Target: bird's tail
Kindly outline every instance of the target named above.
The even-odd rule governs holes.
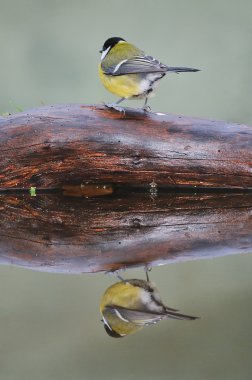
[[[187,72],[197,72],[201,70],[197,69],[184,67],[169,67],[168,66],[167,71],[176,72],[174,73]]]
[[[176,312],[170,311],[170,310],[169,308],[166,312],[166,317],[169,318],[173,319],[188,320],[194,320],[200,318],[198,317],[192,316],[179,313],[180,312]]]

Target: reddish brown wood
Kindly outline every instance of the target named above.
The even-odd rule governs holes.
[[[99,106],[73,104],[69,105],[47,106],[0,119],[0,189],[13,188],[27,188],[34,186],[41,188],[50,188],[61,187],[65,184],[77,184],[88,181],[99,183],[109,183],[136,186],[144,186],[154,181],[159,186],[191,186],[231,188],[252,188],[252,128],[248,126],[179,116],[148,113],[138,110],[127,109],[125,114]]]
[[[197,259],[252,252],[252,194],[161,194],[156,198],[141,193],[126,195],[87,199],[69,198],[58,195],[40,195],[36,197],[7,195],[0,195],[0,263],[17,265],[44,271],[79,273],[105,271],[144,265],[148,263],[155,265]]]

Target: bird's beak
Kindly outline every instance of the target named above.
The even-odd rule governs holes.
[[[102,50],[99,50],[99,53],[102,53]]]

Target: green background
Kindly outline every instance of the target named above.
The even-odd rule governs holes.
[[[217,118],[245,123],[252,123],[251,100],[252,68],[252,1],[220,0],[183,0],[129,1],[114,0],[100,1],[76,0],[72,1],[58,0],[0,0],[0,35],[1,59],[0,82],[0,112],[15,111],[9,100],[23,109],[35,107],[41,104],[52,104],[64,102],[75,102],[94,103],[115,99],[113,95],[107,93],[100,83],[97,73],[97,66],[100,59],[99,50],[109,36],[120,36],[130,41],[168,65],[196,67],[203,71],[197,73],[171,74],[162,81],[156,97],[151,102],[153,109],[166,112],[187,114],[209,118]],[[131,101],[131,105],[142,105],[140,101]]]
[[[111,339],[104,332],[98,311],[99,300],[105,288],[115,280],[102,274],[77,276],[42,273],[11,267],[0,267],[0,380],[42,379],[113,379],[232,380],[252,378],[252,303],[251,299],[252,279],[251,273],[252,255],[248,255],[170,265],[153,269],[151,276],[158,286],[164,299],[170,307],[180,308],[185,313],[198,315],[202,318],[194,322],[165,321],[133,336],[118,340]],[[251,99],[252,75],[252,1],[214,0],[201,1],[197,0],[115,1],[0,0],[0,113],[16,112],[19,107],[24,110],[46,104],[79,102],[84,103],[98,103],[116,99],[100,85],[97,69],[100,57],[98,51],[109,36],[120,36],[130,41],[168,65],[201,68],[202,72],[167,76],[162,82],[150,104],[154,110],[231,121],[248,124],[252,122]],[[143,269],[126,272],[125,277],[144,277]],[[141,106],[142,102],[127,102],[130,106]]]

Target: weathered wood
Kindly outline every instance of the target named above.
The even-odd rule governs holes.
[[[47,106],[0,119],[0,189],[13,188],[27,188],[34,186],[41,188],[54,188],[61,187],[65,184],[76,184],[88,181],[99,183],[106,183],[136,186],[145,186],[154,181],[159,186],[193,186],[227,188],[252,188],[252,128],[248,126],[216,121],[153,113],[148,113],[138,110],[127,109],[125,114],[107,109],[103,106],[76,105]]]
[[[106,271],[144,265],[148,263],[153,265],[220,256],[230,254],[252,253],[252,194],[166,194],[161,194],[155,199],[140,193],[115,197],[84,199],[43,194],[36,197],[7,195],[0,195],[0,264],[12,264],[44,271],[75,273]]]

